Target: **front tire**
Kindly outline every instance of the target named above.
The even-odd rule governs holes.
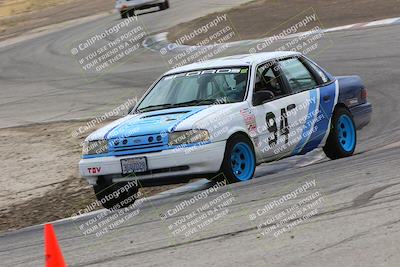
[[[124,19],[128,18],[128,11],[121,11],[120,14],[122,19]]]
[[[351,113],[347,109],[343,107],[338,107],[333,116],[331,129],[325,145],[323,149],[327,157],[331,159],[337,159],[351,156],[354,152],[356,147],[357,137],[356,129],[354,121]]]
[[[244,181],[252,179],[255,171],[256,159],[253,146],[250,140],[242,135],[237,135],[229,139],[226,146],[224,158],[221,168],[221,171],[224,175],[228,183],[232,183]]]
[[[98,184],[93,186],[94,191],[96,195],[97,200],[102,204],[104,208],[109,209],[119,209],[127,207],[134,203],[135,199],[135,195],[138,191],[138,187],[134,186],[127,189],[126,191],[122,189],[129,183],[108,183],[104,181],[99,181]]]
[[[128,12],[129,17],[134,17],[135,15],[135,9],[130,9]]]

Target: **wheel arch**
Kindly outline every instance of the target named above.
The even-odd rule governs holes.
[[[351,112],[351,111],[346,104],[342,102],[338,102],[335,106],[332,113],[331,120],[333,116],[333,115],[337,110],[339,108],[343,108],[347,110],[347,112],[348,110],[350,114],[353,115]]]
[[[331,159],[337,159],[353,155],[357,142],[357,136],[356,127],[357,126],[353,125],[354,135],[354,142],[352,150],[344,150],[338,142],[338,136],[339,134],[337,130],[334,131],[334,127],[338,124],[336,124],[339,117],[334,115],[341,115],[337,113],[340,110],[344,111],[351,117],[350,119],[354,123],[352,114],[348,107],[342,103],[338,103],[335,107],[333,114],[331,118],[331,123],[336,123],[331,129],[323,147],[323,149],[327,157]]]
[[[253,142],[249,135],[245,132],[240,130],[235,132],[234,132],[230,134],[230,135],[227,139],[227,143],[233,139],[234,137],[239,136],[246,138],[252,145],[253,151],[255,151],[255,147]]]
[[[225,154],[226,152],[228,142],[234,138],[234,137],[239,136],[246,138],[250,143],[252,146],[253,151],[256,159],[256,163],[259,164],[261,161],[261,157],[258,150],[257,151],[256,146],[254,142],[250,136],[249,137],[248,133],[242,130],[237,130],[239,131],[232,132],[229,136],[226,141],[225,150]]]

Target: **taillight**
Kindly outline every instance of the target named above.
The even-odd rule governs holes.
[[[367,100],[368,93],[366,88],[362,88],[364,89],[361,89],[361,99],[363,100]]]

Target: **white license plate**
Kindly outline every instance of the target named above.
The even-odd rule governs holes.
[[[147,161],[145,157],[136,157],[138,158],[121,159],[122,174],[125,174],[137,172],[143,172],[147,171]]]

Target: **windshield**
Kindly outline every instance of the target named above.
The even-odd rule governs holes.
[[[178,107],[198,105],[221,104],[239,102],[243,101],[246,92],[248,76],[248,67],[238,67],[236,68],[213,69],[194,71],[164,76],[145,97],[139,105],[136,110],[140,112],[169,108]]]

